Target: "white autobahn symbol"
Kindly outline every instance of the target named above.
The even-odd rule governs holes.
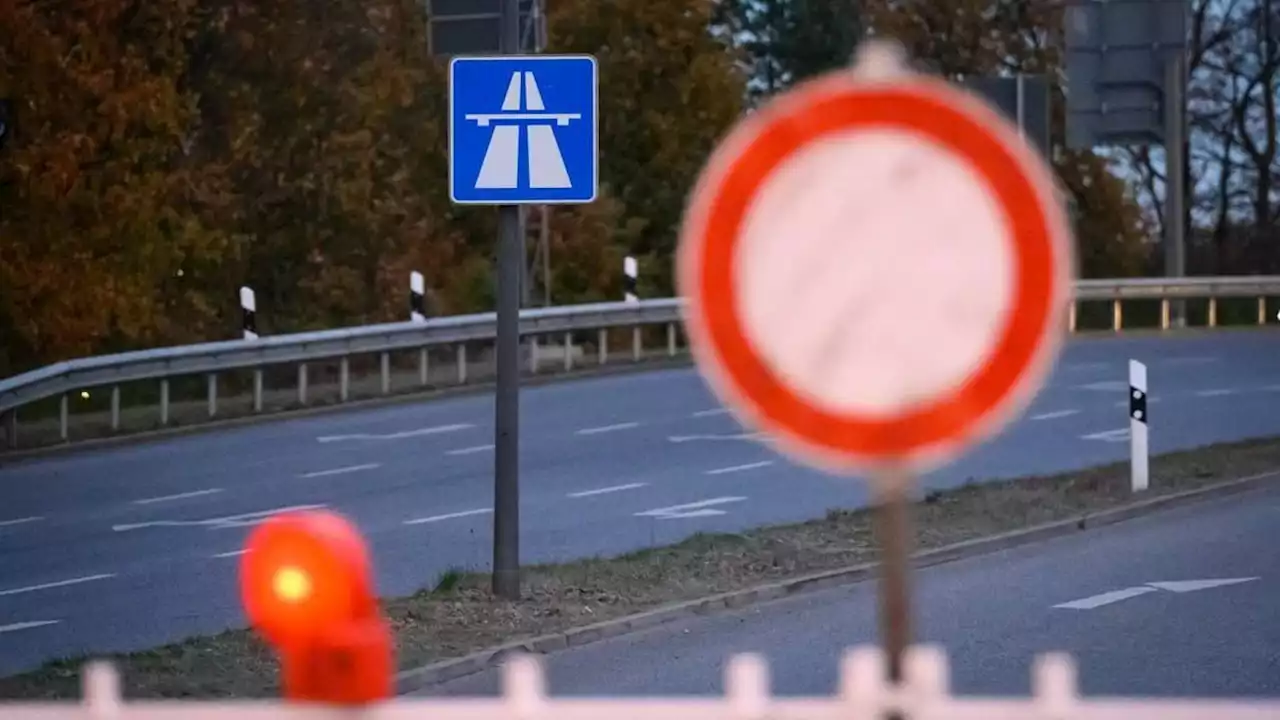
[[[500,113],[486,114],[466,114],[465,119],[476,122],[479,127],[490,127],[494,121],[526,121],[529,158],[529,187],[536,189],[571,188],[572,184],[550,121],[560,126],[567,126],[571,120],[581,120],[581,113],[547,113],[534,73],[517,71],[512,74]],[[514,189],[518,187],[519,148],[519,131],[521,126],[517,124],[501,124],[495,126],[475,185],[475,189]]]

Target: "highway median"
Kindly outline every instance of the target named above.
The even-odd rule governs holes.
[[[434,586],[414,595],[384,601],[396,633],[402,691],[412,690],[491,665],[507,650],[550,651],[692,615],[759,602],[811,588],[872,578],[877,554],[870,509],[832,509],[826,516],[809,522],[761,528],[737,534],[699,534],[677,544],[638,551],[623,556],[526,567],[522,601],[498,601],[488,591],[488,576],[459,569],[436,579]],[[1152,459],[1150,489],[1137,495],[1130,491],[1127,462],[1050,476],[970,483],[957,487],[921,491],[912,520],[921,564],[930,564],[1082,530],[1204,495],[1256,487],[1280,477],[1280,438],[1268,438],[1161,455]],[[271,650],[246,629],[195,638],[158,648],[109,657],[122,672],[125,695],[136,698],[271,697],[279,695],[276,663]],[[31,672],[0,679],[0,699],[79,698],[82,657],[51,663]]]

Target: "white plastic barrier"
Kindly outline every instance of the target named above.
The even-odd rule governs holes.
[[[947,661],[941,649],[929,646],[911,648],[904,662],[905,683],[896,688],[886,683],[883,656],[877,647],[852,648],[843,662],[838,696],[821,698],[771,699],[767,667],[757,655],[734,656],[726,672],[726,694],[722,697],[683,699],[554,699],[547,697],[540,663],[531,657],[515,657],[506,665],[504,696],[493,699],[403,699],[359,709],[307,706],[274,700],[205,702],[169,701],[122,702],[117,672],[108,664],[87,665],[83,701],[0,704],[0,720],[597,720],[882,720],[887,712],[899,711],[905,720],[1128,720],[1147,717],[1157,720],[1274,720],[1280,717],[1280,701],[1114,698],[1087,700],[1077,694],[1074,660],[1067,655],[1047,655],[1036,660],[1031,698],[956,697],[949,694]]]

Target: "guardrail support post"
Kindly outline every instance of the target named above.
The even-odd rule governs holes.
[[[563,343],[565,352],[564,363],[564,369],[567,373],[573,369],[573,335],[569,332],[564,333]]]
[[[1113,331],[1120,332],[1123,326],[1122,320],[1123,316],[1122,309],[1122,301],[1116,298],[1113,302]]]
[[[299,404],[304,406],[307,404],[308,384],[308,366],[305,362],[298,365],[297,374],[297,384],[298,400]]]
[[[1265,325],[1267,321],[1267,309],[1266,296],[1258,297],[1257,303],[1258,313],[1258,325]]]
[[[607,329],[601,328],[598,332],[598,364],[602,366],[607,363],[608,349],[608,336]]]
[[[667,337],[668,355],[673,358],[677,352],[677,340],[676,323],[667,323]]]
[[[340,375],[339,379],[340,401],[345,403],[349,397],[349,358],[343,357],[340,361]]]
[[[218,382],[218,376],[214,373],[207,374],[207,393],[208,415],[211,418],[216,416],[217,412]]]
[[[389,394],[391,389],[390,362],[389,353],[383,351],[380,356],[381,391],[383,395]]]
[[[65,442],[69,439],[69,398],[65,393],[60,396],[59,418],[60,439]]]
[[[120,426],[120,389],[118,385],[111,388],[110,401],[110,426],[112,431],[118,431]]]
[[[467,380],[467,367],[468,363],[467,354],[467,349],[465,343],[462,343],[457,346],[456,352],[457,374],[457,380],[458,384],[465,384]]]
[[[160,422],[161,426],[167,426],[169,422],[170,400],[170,393],[169,380],[166,378],[161,380],[160,393]]]
[[[263,408],[263,371],[257,368],[254,372],[253,403],[254,412],[261,412]]]
[[[18,424],[18,409],[14,408],[2,414],[4,415],[0,419],[4,428],[6,443],[9,448],[17,448],[18,444],[18,438],[17,434]]]
[[[1167,298],[1161,300],[1161,330],[1168,330],[1170,326],[1170,302]]]
[[[1207,326],[1211,328],[1216,327],[1217,323],[1217,304],[1215,296],[1208,299],[1207,318]]]
[[[632,339],[633,361],[638,362],[641,360],[642,352],[642,329],[639,325],[632,328]]]
[[[418,358],[419,381],[421,386],[427,386],[429,382],[429,352],[428,348],[424,347],[419,349]]]
[[[529,368],[530,374],[537,374],[539,367],[539,360],[538,356],[539,348],[539,344],[537,336],[530,336],[528,341],[529,353]]]

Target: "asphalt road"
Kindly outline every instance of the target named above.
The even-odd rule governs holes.
[[[1280,595],[1280,543],[1275,542],[1280,508],[1280,487],[1184,508],[1064,538],[922,570],[913,578],[917,637],[946,648],[955,694],[1028,695],[1033,657],[1046,652],[1067,651],[1077,658],[1081,691],[1089,695],[1241,697],[1280,697],[1280,628],[1275,621]],[[706,695],[723,693],[726,658],[741,652],[761,652],[769,663],[775,695],[830,695],[836,691],[838,661],[847,647],[877,642],[875,583],[860,583],[733,612],[697,618],[543,657],[550,692],[559,695]],[[487,671],[429,690],[432,695],[493,695],[500,686],[500,672]]]
[[[284,508],[323,505],[352,516],[372,540],[382,592],[400,595],[429,584],[449,567],[487,568],[492,504],[492,397],[475,396],[258,425],[0,467],[0,673],[16,672],[54,657],[140,648],[242,624],[236,588],[237,552],[254,520]],[[704,531],[723,531],[816,517],[831,508],[865,505],[863,485],[795,467],[749,437],[717,404],[692,368],[530,387],[522,396],[522,543],[526,562],[622,552]],[[1081,339],[1070,344],[1052,380],[1018,424],[962,461],[926,479],[933,486],[1087,466],[1125,457],[1127,362],[1132,357],[1149,363],[1153,451],[1280,433],[1280,333],[1257,332]]]

